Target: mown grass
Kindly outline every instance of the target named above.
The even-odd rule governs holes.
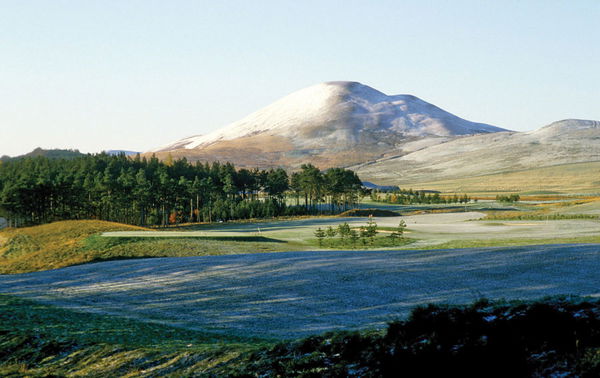
[[[256,237],[140,237],[103,237],[98,234],[87,238],[84,250],[93,251],[96,255],[94,261],[98,261],[123,258],[175,257],[234,254],[276,252],[289,250],[293,248],[289,243],[275,239]]]
[[[313,246],[321,248],[340,249],[358,249],[362,250],[371,249],[397,248],[403,247],[415,242],[415,239],[400,237],[395,239],[382,235],[376,237],[371,240],[369,238],[359,239],[354,243],[348,238],[342,239],[338,237],[328,238],[324,238],[320,245],[317,238],[309,239],[309,243]]]
[[[116,259],[137,258],[193,256],[284,251],[298,248],[288,243],[273,239],[250,236],[246,237],[237,237],[149,238],[107,238],[99,236],[102,232],[119,231],[137,231],[146,229],[139,227],[100,221],[64,221],[33,227],[7,230],[0,232],[0,236],[3,240],[0,246],[0,274],[22,273],[52,269],[91,262]]]
[[[214,334],[112,316],[80,312],[60,308],[6,295],[0,295],[0,376],[11,376],[83,375],[92,376],[159,375],[187,370],[202,371],[237,358],[243,353],[273,344],[269,340]]]
[[[428,250],[435,249],[452,249],[473,248],[496,247],[522,246],[531,245],[567,244],[596,244],[600,243],[600,235],[594,236],[563,238],[516,238],[512,239],[508,238],[504,239],[493,239],[453,240],[438,244],[433,244],[417,248],[416,249]]]

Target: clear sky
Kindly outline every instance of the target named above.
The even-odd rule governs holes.
[[[463,118],[516,130],[531,130],[563,118],[600,119],[600,0],[483,1],[355,1],[301,0],[255,1],[45,0],[0,0],[0,155],[18,155],[36,148],[77,148],[86,153],[115,148],[144,151],[190,135],[207,133],[238,119],[294,91],[323,81],[342,80],[358,81],[389,94],[413,94]]]

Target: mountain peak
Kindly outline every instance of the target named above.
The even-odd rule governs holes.
[[[380,156],[386,151],[392,150],[407,141],[425,137],[443,137],[505,131],[500,128],[485,124],[471,122],[458,117],[412,95],[401,95],[389,96],[373,88],[355,81],[331,81],[314,85],[294,92],[232,124],[203,136],[187,138],[174,143],[156,152],[179,150],[179,155],[193,159],[193,155],[208,156],[209,151],[220,150],[220,160],[236,160],[242,150],[251,147],[255,153],[268,151],[279,154],[277,158],[311,160],[310,156],[320,156],[324,153],[345,156],[353,162],[357,159],[365,160],[361,156]],[[233,148],[239,151],[227,151]],[[325,167],[331,163],[322,163]]]

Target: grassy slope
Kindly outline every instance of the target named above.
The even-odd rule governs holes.
[[[473,177],[436,181],[425,182],[412,185],[414,189],[422,189],[439,190],[443,192],[474,193],[528,192],[542,192],[546,191],[564,193],[598,193],[600,189],[600,162],[589,162],[585,163],[567,164],[520,171]]]
[[[78,312],[63,309],[5,295],[0,295],[0,376],[45,376],[50,375],[121,376],[134,376],[163,375],[176,372],[183,374],[190,370],[203,371],[238,357],[242,353],[272,344],[265,340],[218,335],[138,321],[119,317]]]
[[[16,273],[49,269],[57,268],[92,261],[97,257],[92,251],[87,251],[83,248],[87,237],[101,232],[112,231],[143,230],[143,228],[115,223],[89,220],[90,221],[64,221],[32,227],[16,229],[8,229],[0,232],[0,273]]]
[[[600,304],[597,300],[586,302],[579,298],[545,300],[537,303],[493,303],[481,301],[469,306],[428,306],[415,309],[408,320],[392,322],[386,331],[336,332],[276,344],[272,341],[219,336],[109,316],[74,312],[0,294],[0,376],[142,376],[356,376],[367,377],[394,376],[403,371],[408,376],[555,376],[597,376],[600,372]]]
[[[262,238],[239,239],[231,238],[180,238],[176,239],[164,238],[103,238],[98,236],[101,232],[118,231],[135,231],[144,229],[139,227],[100,221],[63,221],[34,227],[4,230],[0,234],[0,274],[20,273],[52,269],[95,261],[126,258],[185,256],[192,256],[214,254],[229,254],[249,252],[268,252],[294,249],[288,243]]]

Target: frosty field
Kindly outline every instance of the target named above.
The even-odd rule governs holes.
[[[128,317],[190,329],[220,332],[227,334],[282,339],[318,333],[329,330],[382,327],[389,321],[404,316],[416,305],[430,303],[469,303],[480,298],[532,299],[550,295],[568,294],[600,297],[600,247],[596,245],[547,245],[541,246],[423,251],[362,251],[298,252],[129,260],[95,263],[36,273],[0,276],[0,292],[24,297],[73,309]]]

